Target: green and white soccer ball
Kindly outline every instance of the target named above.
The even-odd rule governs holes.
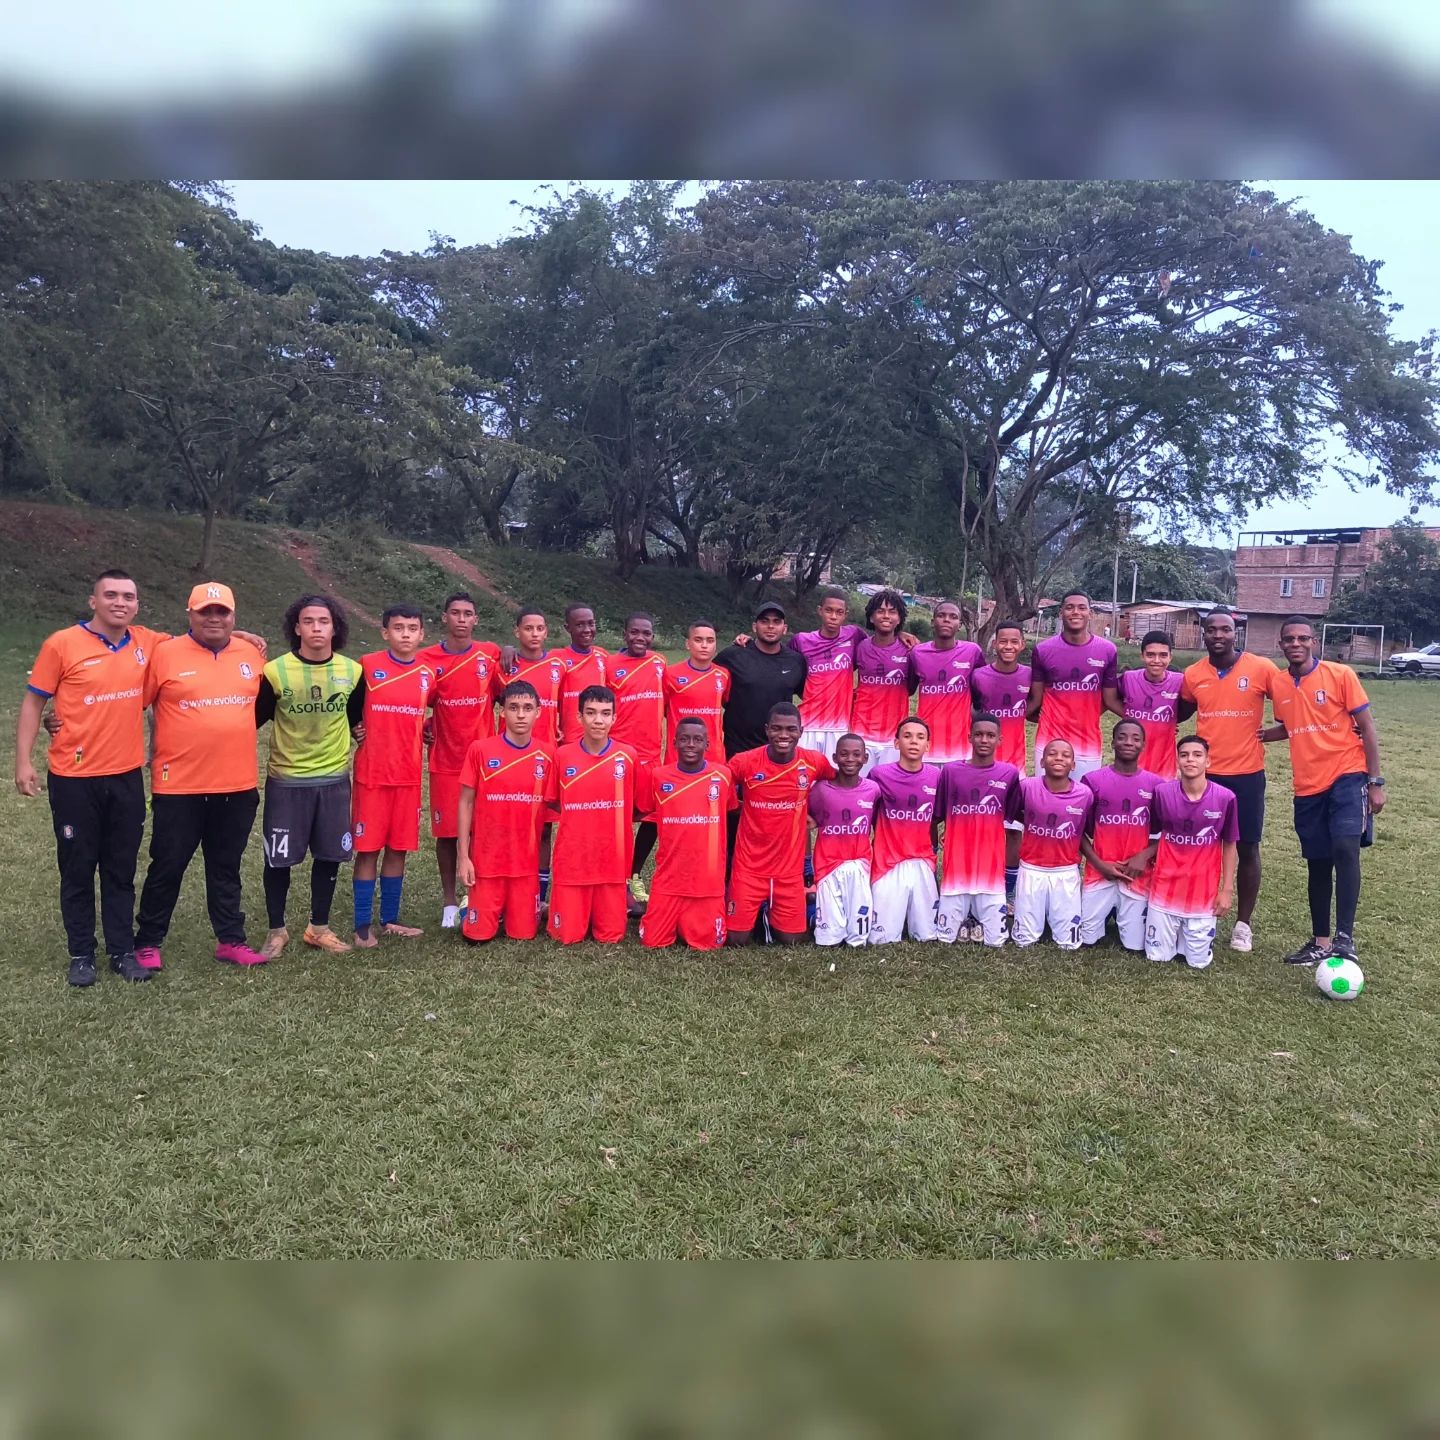
[[[1324,994],[1333,1000],[1348,1001],[1357,998],[1364,989],[1365,983],[1363,972],[1356,962],[1341,956],[1332,956],[1317,964],[1315,974],[1315,983]]]

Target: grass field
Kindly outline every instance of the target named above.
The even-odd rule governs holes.
[[[1307,932],[1303,871],[1288,821],[1288,760],[1272,746],[1272,796],[1255,954],[1222,950],[1204,976],[1123,956],[908,945],[839,959],[809,947],[708,957],[500,942],[477,952],[435,931],[440,899],[431,855],[415,857],[405,908],[432,933],[364,955],[321,960],[295,943],[279,963],[247,974],[214,963],[197,866],[187,882],[159,980],[133,988],[108,975],[89,993],[67,989],[48,808],[6,790],[0,800],[0,928],[11,990],[0,1021],[6,1081],[0,1099],[8,1162],[0,1171],[0,1254],[7,1256],[1420,1256],[1440,1251],[1440,1164],[1436,1136],[1440,768],[1431,741],[1440,685],[1378,682],[1372,689],[1392,799],[1366,863],[1359,941],[1369,984],[1359,1003],[1337,1006],[1275,959]],[[44,608],[62,605],[61,575],[0,638],[0,725],[9,736]],[[252,842],[245,872],[252,941],[263,935],[259,845]],[[273,585],[292,583],[279,555]]]

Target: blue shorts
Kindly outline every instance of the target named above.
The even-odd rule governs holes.
[[[1208,778],[1235,794],[1239,843],[1259,843],[1262,837],[1265,808],[1266,775],[1264,769],[1252,773],[1228,776],[1211,773]]]
[[[1362,847],[1373,843],[1373,820],[1368,797],[1368,777],[1362,773],[1351,773],[1341,777],[1327,790],[1311,795],[1294,797],[1294,826],[1300,840],[1302,855],[1306,860],[1329,860],[1332,855],[1332,838],[1359,838]]]

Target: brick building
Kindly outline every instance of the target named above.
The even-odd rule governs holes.
[[[1345,529],[1242,532],[1235,552],[1236,607],[1247,612],[1249,619],[1246,649],[1272,657],[1279,653],[1279,630],[1286,616],[1300,613],[1317,622],[1346,618],[1329,610],[1334,595],[1345,582],[1362,577],[1377,560],[1380,545],[1389,533],[1389,528],[1360,527]],[[1378,637],[1370,637],[1356,636],[1351,659],[1377,659]],[[1425,531],[1431,539],[1440,541],[1440,528]]]

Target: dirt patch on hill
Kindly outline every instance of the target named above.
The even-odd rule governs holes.
[[[316,557],[315,543],[302,535],[292,534],[282,542],[281,547],[303,569],[319,590],[331,595],[342,604],[348,613],[371,627],[379,628],[381,619],[341,593],[333,577],[321,567]]]
[[[412,542],[411,548],[441,567],[472,585],[501,604],[511,613],[517,613],[520,607],[518,602],[503,591],[471,562],[452,550],[445,547],[421,544]]]

